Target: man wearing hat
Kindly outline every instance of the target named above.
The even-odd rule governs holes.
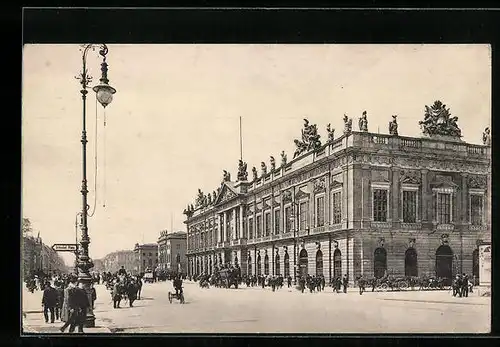
[[[46,324],[47,322],[48,324],[48,313],[50,310],[50,322],[54,324],[55,318],[55,308],[57,304],[57,293],[55,289],[51,286],[50,282],[46,282],[42,300],[42,305],[44,309],[43,311]]]

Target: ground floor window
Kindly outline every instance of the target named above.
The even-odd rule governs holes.
[[[342,268],[341,251],[338,249],[337,248],[334,252],[333,258],[334,272],[334,278],[341,277],[342,275]]]
[[[417,253],[415,249],[413,248],[408,248],[405,253],[405,276],[417,277],[418,275],[418,270]]]
[[[267,254],[266,254],[264,258],[264,273],[265,275],[269,275],[269,258]]]
[[[280,258],[279,254],[276,254],[275,261],[275,267],[276,275],[280,275]]]
[[[379,247],[375,250],[374,255],[374,277],[376,278],[380,278],[384,277],[385,274],[387,269],[387,253],[385,249],[381,247]]]
[[[453,276],[453,252],[448,245],[441,245],[436,252],[436,275],[438,278],[442,278],[446,279],[451,280]]]
[[[318,250],[316,253],[316,276],[323,275],[323,254],[321,250]]]
[[[306,276],[308,273],[308,255],[306,250],[304,249],[303,248],[300,252],[299,257],[299,274],[302,278],[302,276]]]

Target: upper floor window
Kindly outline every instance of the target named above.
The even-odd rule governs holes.
[[[253,218],[249,218],[248,223],[248,229],[249,239],[253,239],[253,231],[254,229]]]
[[[180,244],[177,244],[176,247],[178,249],[180,249]]]
[[[405,223],[417,223],[417,213],[418,209],[417,204],[418,202],[417,197],[418,193],[418,189],[409,189],[403,188],[402,195],[402,221]]]
[[[387,214],[388,208],[388,189],[377,189],[379,188],[373,190],[373,220],[376,222],[386,222],[388,218]]]
[[[262,216],[260,215],[258,215],[256,221],[256,237],[258,237],[258,238],[262,236]]]
[[[300,230],[305,230],[308,226],[308,217],[309,213],[308,208],[309,205],[307,201],[303,202],[302,201],[299,205],[299,214],[300,218],[299,222]]]
[[[478,226],[483,225],[483,195],[477,194],[471,194],[470,197],[470,221],[471,225],[473,225]]]
[[[452,193],[437,193],[437,200],[436,204],[437,212],[437,222],[441,224],[450,224],[452,220]]]
[[[324,225],[325,215],[325,200],[324,196],[320,196],[316,198],[316,214],[316,226],[320,227]]]
[[[291,206],[286,206],[284,212],[284,232],[286,233],[291,231],[292,219]]]
[[[271,220],[271,215],[269,212],[265,214],[265,236],[269,236],[271,232],[271,225],[272,227]]]
[[[274,210],[274,234],[276,234],[276,235],[280,233],[280,211],[281,210],[278,209]]]
[[[342,215],[341,216],[342,210],[341,191],[337,191],[332,193],[332,206],[333,210],[332,217],[332,224],[339,224],[341,223]]]

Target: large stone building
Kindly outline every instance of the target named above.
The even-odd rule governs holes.
[[[135,262],[136,266],[135,268],[135,272],[140,273],[146,272],[147,269],[152,270],[156,269],[158,265],[158,243],[139,244],[137,243],[134,248],[135,258]]]
[[[122,250],[107,254],[102,260],[104,271],[112,273],[116,272],[123,266],[126,271],[130,273],[134,272],[137,265],[136,262],[136,256],[133,250]],[[98,271],[97,269],[93,269],[94,271]]]
[[[42,272],[46,274],[61,273],[69,272],[69,270],[61,256],[50,247],[44,244],[40,236],[34,237],[30,235],[22,236],[22,248],[23,270],[23,275],[25,278],[34,273]]]
[[[181,231],[169,233],[165,230],[160,233],[160,237],[158,239],[158,243],[159,259],[158,268],[172,273],[186,273],[187,269],[186,250],[187,252],[187,234]]]
[[[217,264],[226,263],[238,264],[243,274],[312,274],[323,274],[327,280],[347,273],[350,282],[362,274],[365,278],[380,277],[386,273],[398,276],[436,276],[447,278],[463,272],[478,276],[478,245],[490,241],[490,184],[491,178],[489,129],[483,137],[483,145],[468,144],[460,140],[460,130],[443,105],[435,103],[421,123],[424,135],[419,138],[398,136],[396,117],[390,124],[389,135],[370,133],[360,118],[360,131],[352,131],[352,120],[345,119],[344,134],[335,140],[330,130],[327,144],[320,144],[315,124],[310,126],[307,120],[302,133],[302,141],[296,140],[297,149],[293,160],[287,162],[284,152],[279,167],[271,157],[270,169],[262,162],[260,176],[253,167],[251,180],[247,180],[246,164],[240,161],[238,179],[232,182],[225,170],[223,182],[216,192],[207,195],[199,190],[195,206],[191,205],[185,210],[188,235],[188,274],[211,273]]]

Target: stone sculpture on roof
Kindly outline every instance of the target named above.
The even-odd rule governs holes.
[[[362,114],[362,116],[359,120],[358,124],[359,126],[359,130],[363,132],[368,132],[368,126],[367,113],[365,110]]]
[[[445,107],[447,106],[437,99],[432,106],[425,106],[425,113],[424,120],[419,122],[422,130],[423,134],[430,136],[435,136],[435,135],[452,137],[455,138],[460,138],[462,137],[460,128],[458,126],[458,117],[451,117],[450,110]]]
[[[389,134],[394,136],[398,136],[398,130],[397,115],[392,115],[393,120],[390,122],[389,123]]]
[[[332,129],[331,126],[330,122],[327,126],[327,127],[326,131],[327,129],[328,138],[328,142],[333,142],[334,140],[334,135],[335,129]]]
[[[285,166],[287,162],[287,156],[283,150],[281,153],[281,166]]]
[[[238,173],[237,177],[239,181],[247,181],[248,174],[247,169],[247,163],[243,162],[240,158],[238,166]]]
[[[483,140],[483,145],[490,146],[491,144],[491,136],[489,127],[486,127],[483,133],[482,142]]]
[[[258,178],[257,170],[255,166],[253,168],[252,166],[252,171],[253,181],[257,180]]]
[[[343,118],[344,124],[344,135],[347,135],[351,133],[352,129],[352,119],[347,117],[347,116],[345,113]]]
[[[263,162],[261,162],[261,175],[264,176],[267,174],[267,167],[265,163]]]
[[[276,164],[275,159],[273,156],[270,156],[270,160],[271,172],[274,172],[276,168]]]
[[[296,146],[296,149],[294,154],[294,158],[306,152],[317,149],[321,147],[320,135],[318,133],[316,124],[309,124],[308,119],[304,118],[304,126],[301,132],[301,141],[296,139],[294,142]]]

